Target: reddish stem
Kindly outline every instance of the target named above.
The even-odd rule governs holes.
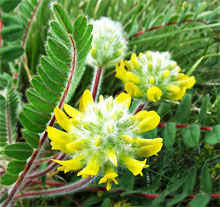
[[[188,128],[189,126],[190,125],[176,124],[176,128]],[[209,127],[201,126],[200,129],[201,130],[209,131],[212,130],[212,127]],[[163,127],[167,126],[167,123],[159,123],[158,127]]]
[[[147,32],[148,32],[159,29],[164,28],[164,27],[173,25],[178,24],[178,21],[173,21],[175,22],[171,22],[165,25],[158,25],[150,28],[145,31],[139,31],[132,36],[132,37],[136,37],[141,35]],[[197,20],[187,19],[183,21],[183,23],[187,23],[196,22],[201,23],[206,25],[210,25],[209,24],[201,20]],[[216,35],[217,41],[219,45],[220,38],[219,37],[219,35],[215,28],[211,28]],[[129,40],[129,37],[127,37],[126,40]]]
[[[97,94],[100,83],[100,81],[102,73],[102,68],[100,67],[96,70],[94,84],[93,86],[92,93],[93,100],[95,101]]]
[[[134,115],[140,111],[144,108],[145,104],[140,104],[136,109],[134,113]]]
[[[37,4],[34,10],[28,23],[28,25],[26,29],[26,31],[24,35],[24,38],[22,43],[22,47],[24,47],[26,42],[27,37],[30,27],[35,15],[38,8],[40,4],[41,0],[37,3]]]
[[[28,176],[27,175],[27,179],[32,179],[38,177],[39,177],[46,174],[56,167],[58,164],[54,162],[52,162],[46,169],[40,172],[34,173]],[[64,153],[60,153],[60,155],[56,158],[59,160],[63,160],[65,156],[65,155]]]
[[[24,179],[27,174],[31,168],[32,165],[37,157],[39,153],[41,148],[45,142],[45,141],[47,137],[47,133],[46,130],[43,134],[41,140],[40,138],[40,143],[38,148],[35,150],[27,163],[25,168],[19,177],[12,189],[7,198],[2,205],[2,207],[6,207],[11,201],[15,195],[17,191]],[[69,80],[68,81],[67,86],[65,90],[61,100],[58,107],[61,108],[68,93],[70,86],[71,85],[75,69],[75,63],[76,59],[75,50],[75,44],[71,36],[69,36],[72,43],[73,51],[74,56],[72,62],[72,68]],[[53,125],[55,121],[55,117],[54,114],[51,120],[48,125],[49,126],[53,126]]]
[[[133,196],[143,197],[150,198],[154,199],[160,196],[159,194],[153,194],[139,193],[135,193],[133,194],[129,194]],[[107,192],[106,188],[96,187],[86,187],[83,189],[94,191],[100,191]],[[109,192],[119,194],[126,192],[127,191],[121,190],[114,190]],[[220,194],[211,194],[210,197],[213,198],[220,197]],[[196,197],[196,195],[191,195],[187,196],[188,199],[192,199]],[[164,198],[169,199],[176,197],[173,195],[169,195]]]
[[[59,187],[63,186],[66,184],[64,183],[58,182],[46,181],[46,185],[50,186]],[[42,185],[43,182],[40,180],[31,180],[31,183]]]
[[[49,195],[53,195],[58,193],[59,194],[66,193],[66,192],[81,188],[81,187],[89,182],[89,181],[93,178],[89,177],[88,178],[80,180],[80,181],[71,185],[65,186],[61,186],[63,187],[53,189],[38,191],[32,191],[18,195],[18,196],[15,197],[18,198],[25,198],[35,196],[40,196],[44,194]]]

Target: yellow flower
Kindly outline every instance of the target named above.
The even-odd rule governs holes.
[[[147,90],[147,95],[146,93],[148,100],[155,102],[161,99],[162,93],[161,89],[156,86],[154,86],[152,87]]]
[[[155,102],[163,98],[173,100],[180,100],[185,94],[186,89],[192,88],[196,81],[194,76],[188,76],[182,73],[180,73],[181,69],[176,62],[170,59],[170,54],[167,52],[161,53],[148,51],[144,54],[140,53],[138,57],[134,52],[131,56],[131,59],[128,61],[121,61],[120,65],[116,65],[116,77],[123,81],[125,91],[132,96],[136,98],[141,99],[144,101],[149,100]]]
[[[142,172],[143,168],[145,168],[149,166],[144,164],[146,164],[146,158],[144,161],[140,161],[135,159],[128,156],[125,156],[121,158],[125,164],[126,166],[133,174],[133,175],[137,176],[135,175],[141,174],[142,176]]]
[[[62,166],[57,169],[66,172],[80,170],[77,175],[83,178],[92,177],[104,172],[104,176],[99,183],[107,183],[106,187],[109,191],[113,183],[118,184],[115,179],[118,175],[116,171],[118,166],[126,166],[135,176],[142,173],[142,169],[149,166],[146,163],[146,159],[142,161],[135,159],[137,157],[147,157],[158,154],[162,146],[162,139],[160,138],[149,140],[141,138],[140,134],[153,129],[159,124],[160,118],[155,111],[140,111],[134,115],[129,112],[129,108],[131,103],[131,96],[123,92],[119,94],[116,98],[110,97],[105,99],[100,95],[98,104],[93,101],[90,91],[86,90],[82,95],[79,106],[79,111],[76,109],[66,104],[64,106],[65,113],[57,107],[54,110],[57,123],[66,131],[62,131],[49,126],[47,128],[48,136],[51,141],[52,149],[61,151],[68,154],[72,159],[63,161],[59,160],[52,160]]]
[[[106,167],[105,173],[104,177],[100,179],[99,184],[106,183],[107,183],[106,188],[108,192],[110,190],[112,186],[112,182],[115,182],[113,183],[118,184],[117,180],[115,179],[118,175],[112,167]]]

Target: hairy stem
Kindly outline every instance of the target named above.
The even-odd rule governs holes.
[[[134,112],[134,115],[143,109],[145,105],[145,103],[141,103],[141,105],[140,103]]]
[[[56,167],[58,164],[54,162],[52,162],[46,169],[40,172],[34,173],[28,176],[27,175],[27,179],[31,179],[42,176],[46,174]],[[60,153],[56,159],[61,160],[63,160],[65,158],[65,154],[64,153]]]
[[[68,185],[67,185],[60,187],[48,190],[37,191],[33,191],[27,192],[23,194],[16,196],[16,198],[18,198],[41,197],[44,195],[46,196],[55,195],[61,195],[73,192],[74,191],[81,189],[84,185],[88,184],[92,179],[93,178],[89,177],[85,179],[83,179],[75,183]]]
[[[46,131],[42,134],[42,138],[41,136],[39,147],[35,150],[27,163],[25,168],[21,174],[13,187],[10,192],[7,199],[6,199],[2,205],[2,207],[4,207],[8,206],[15,196],[17,192],[23,181],[29,172],[31,168],[32,165],[38,156],[40,151],[46,140],[47,136],[47,132]],[[62,108],[63,105],[70,88],[70,86],[72,82],[75,69],[76,53],[75,48],[75,44],[72,38],[72,36],[69,36],[72,44],[73,50],[73,54],[74,54],[72,62],[72,68],[69,79],[67,85],[60,102],[58,106],[60,108]],[[48,125],[49,126],[53,126],[53,125],[55,122],[55,116],[53,115]]]
[[[92,91],[92,96],[94,101],[95,101],[98,93],[99,88],[101,83],[101,79],[103,71],[101,67],[97,68],[99,69],[96,69],[94,80]]]

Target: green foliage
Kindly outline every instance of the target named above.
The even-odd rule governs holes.
[[[196,124],[192,124],[188,127],[190,128],[185,129],[182,135],[184,144],[189,147],[194,147],[198,145],[199,141],[200,133],[200,129],[198,125]]]
[[[143,171],[143,177],[139,176],[134,177],[126,171],[120,170],[117,180],[119,184],[114,186],[110,192],[98,192],[92,190],[105,186],[96,185],[99,180],[95,180],[87,187],[95,187],[89,191],[84,189],[69,196],[67,195],[55,199],[53,194],[48,198],[17,200],[15,206],[73,206],[77,205],[90,206],[185,206],[196,207],[201,206],[218,206],[218,199],[210,197],[210,194],[219,193],[218,176],[218,168],[220,131],[219,62],[219,27],[219,14],[220,8],[217,1],[188,1],[183,5],[183,0],[172,2],[165,0],[160,2],[151,0],[147,1],[97,0],[58,0],[51,5],[53,1],[35,0],[0,0],[0,6],[2,11],[1,16],[3,23],[3,28],[0,33],[2,38],[0,53],[0,152],[1,166],[6,172],[1,178],[1,188],[3,192],[10,192],[8,186],[16,182],[33,152],[38,149],[40,141],[47,126],[53,117],[53,110],[56,105],[62,107],[65,102],[77,107],[83,90],[91,86],[93,70],[85,64],[86,57],[90,49],[92,40],[92,26],[88,25],[86,15],[90,19],[98,19],[102,16],[107,16],[114,20],[121,22],[127,34],[129,46],[125,59],[130,57],[131,52],[143,52],[147,50],[160,51],[169,51],[184,73],[195,76],[196,84],[180,102],[165,101],[157,103],[146,103],[146,111],[154,110],[159,113],[165,126],[143,134],[143,138],[150,139],[161,136],[164,140],[164,146],[157,156],[149,157],[147,163],[151,166]],[[49,174],[36,178],[40,184],[25,185],[29,175],[27,175],[17,195],[31,191],[40,190],[41,185],[46,189],[55,188],[48,185],[46,181],[67,183],[71,180],[77,180],[76,173],[58,174],[54,170]],[[110,95],[114,96],[124,89],[121,83],[114,78],[114,68],[108,68],[105,72],[99,93],[105,96]],[[44,170],[50,165],[47,161],[40,164],[41,159],[46,160],[57,154],[57,150],[52,152],[46,142],[40,149],[39,159],[31,168],[30,174]],[[140,197],[140,194],[159,194],[157,199]],[[129,111],[133,112],[140,103],[135,98]],[[133,36],[138,31],[145,31],[143,35]],[[195,199],[188,199],[188,195],[196,195]],[[2,197],[0,202],[7,197],[6,193]],[[12,145],[9,144],[9,133],[11,138]],[[18,118],[18,114],[22,107],[22,112]],[[52,13],[49,8],[49,4],[53,9]],[[168,199],[169,194],[174,197]]]
[[[14,86],[11,77],[7,74],[2,74],[4,75],[0,75],[0,109],[1,107],[0,116],[0,146],[5,146],[5,145],[13,143],[17,137],[17,123],[19,99],[19,95]]]

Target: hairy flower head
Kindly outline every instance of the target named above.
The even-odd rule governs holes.
[[[92,31],[93,36],[92,47],[89,55],[88,56],[88,64],[93,65],[91,66],[106,68],[104,67],[114,66],[116,63],[117,65],[122,58],[123,60],[126,50],[127,46],[127,42],[125,39],[125,35],[123,31],[123,29],[120,23],[119,22],[115,22],[108,18],[104,17],[100,18],[102,19],[96,20],[91,20],[90,22],[93,26],[93,33]]]
[[[195,80],[194,76],[188,76],[183,73],[180,73],[181,69],[176,62],[170,59],[170,53],[166,52],[161,53],[148,51],[144,54],[140,53],[138,57],[133,53],[129,61],[121,61],[120,66],[116,65],[116,77],[122,80],[125,85],[124,87],[127,92],[132,96],[136,98],[143,99],[147,99],[151,101],[155,102],[163,98],[174,100],[180,100],[185,95],[186,89],[190,89],[195,84]]]
[[[66,172],[80,170],[77,175],[84,178],[96,176],[99,172],[105,174],[99,183],[106,183],[108,191],[111,187],[113,183],[117,184],[117,167],[122,166],[129,169],[135,176],[139,174],[142,175],[142,170],[147,167],[146,162],[148,157],[155,155],[162,149],[162,138],[148,139],[144,139],[140,137],[141,133],[152,130],[158,125],[160,118],[155,111],[141,111],[134,115],[129,113],[129,108],[131,101],[131,96],[124,93],[119,94],[114,100],[112,96],[105,99],[100,95],[98,103],[94,103],[90,91],[86,90],[80,100],[79,111],[76,109],[66,104],[64,107],[65,113],[57,107],[54,110],[57,123],[65,130],[65,132],[49,126],[47,127],[48,136],[51,141],[52,149],[56,150],[60,150],[70,155],[72,159],[63,161],[59,160],[53,160],[53,161],[62,165],[57,169]],[[141,160],[137,159],[138,157],[142,158]]]

